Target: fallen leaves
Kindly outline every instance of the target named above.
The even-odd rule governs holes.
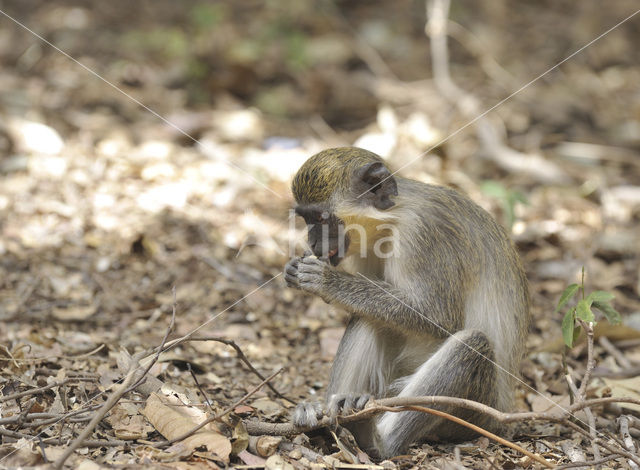
[[[201,410],[184,403],[174,395],[162,395],[154,393],[149,396],[144,410],[144,414],[152,425],[169,441],[183,435],[205,420],[207,416]],[[173,453],[177,453],[183,456],[189,455],[197,451],[200,456],[211,455],[224,462],[228,462],[232,447],[229,439],[220,433],[211,422],[201,430],[170,447],[167,451]]]

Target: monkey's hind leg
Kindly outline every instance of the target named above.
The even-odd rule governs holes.
[[[493,406],[497,393],[495,389],[497,374],[492,346],[484,333],[473,330],[463,330],[448,338],[436,353],[432,356],[410,377],[398,396],[425,396],[438,395],[465,398],[481,402]],[[404,412],[400,413],[385,413],[377,423],[377,446],[381,457],[389,457],[401,453],[412,443],[431,437],[447,440],[462,440],[472,438],[475,434],[467,428],[435,416],[418,412]],[[489,423],[482,417],[468,410],[451,407],[437,407],[439,409],[481,426],[485,426]]]

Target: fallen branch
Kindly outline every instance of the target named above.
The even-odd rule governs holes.
[[[196,338],[187,338],[186,341],[212,341],[221,343],[230,346],[235,350],[238,357],[260,380],[265,381],[266,379],[250,362],[242,350],[233,340],[217,337],[198,337]],[[281,393],[270,383],[266,381],[266,384],[278,397],[283,399],[294,405],[297,403]]]
[[[624,415],[618,419],[618,423],[620,428],[620,433],[624,444],[627,450],[633,454],[636,454],[636,450],[635,445],[631,436],[629,432],[629,422],[634,420],[634,418]],[[633,461],[629,461],[628,464],[632,470],[638,470],[639,466]]]
[[[89,447],[126,446],[131,444],[131,441],[117,440],[97,440],[87,439],[82,442],[82,447]],[[0,435],[1,435],[17,439],[26,439],[30,441],[34,440],[34,436],[24,433],[6,430],[7,429],[0,428]],[[44,438],[41,442],[48,445],[64,445],[68,444],[68,440],[63,438],[53,437],[48,438]]]
[[[54,469],[60,469],[68,458],[76,449],[80,447],[110,410],[116,405],[122,396],[131,391],[136,389],[144,380],[151,367],[155,364],[166,341],[175,324],[176,304],[176,291],[174,285],[173,290],[173,307],[171,320],[160,345],[157,349],[157,353],[145,368],[141,372],[140,360],[148,354],[145,350],[134,355],[129,363],[128,370],[124,379],[115,389],[102,406],[95,414],[89,423],[58,459],[54,465]]]
[[[401,408],[391,407],[384,407],[383,411],[393,412],[406,411],[416,411],[430,414],[444,418],[473,430],[478,433],[503,445],[511,448],[525,455],[548,468],[552,468],[555,466],[538,455],[531,452],[525,449],[520,446],[482,428],[450,414],[441,411],[419,406],[406,406]]]
[[[628,459],[640,465],[640,458],[637,454],[633,454],[627,451],[622,448],[617,449],[608,442],[597,437],[593,440],[602,447],[606,449],[613,455],[617,455]],[[586,437],[590,439],[591,437],[590,433],[579,426],[573,422],[567,419],[564,424],[569,427]]]
[[[19,398],[32,395],[37,395],[41,394],[46,391],[66,384],[72,381],[80,380],[76,378],[66,378],[66,379],[56,382],[40,387],[0,397],[0,403]]]
[[[100,422],[105,416],[109,410],[115,406],[122,396],[129,391],[131,384],[139,377],[137,373],[139,369],[135,366],[142,357],[144,357],[144,352],[134,355],[134,360],[123,382],[118,385],[99,410],[95,414],[89,423],[78,436],[67,448],[54,464],[54,469],[61,469],[68,458],[76,449],[82,446],[84,442],[94,430]]]
[[[566,464],[561,465],[556,467],[556,470],[562,470],[572,468],[580,468],[584,467],[589,468],[594,468],[599,465],[603,464],[620,457],[620,456],[616,454],[614,455],[610,455],[606,457],[599,460],[586,461],[580,462],[574,462]]]
[[[135,390],[145,379],[148,373],[153,366],[157,362],[170,333],[173,329],[175,325],[176,307],[177,303],[176,298],[176,289],[173,285],[172,291],[173,297],[172,314],[171,318],[170,323],[166,330],[160,345],[157,349],[157,351],[152,360],[149,362],[140,376],[133,385],[131,385],[129,390],[126,392]]]
[[[560,412],[526,412],[506,413],[481,403],[461,398],[438,396],[424,396],[420,397],[394,397],[381,399],[371,402],[361,411],[345,416],[338,416],[338,424],[344,424],[369,419],[382,412],[400,412],[419,407],[421,412],[436,411],[429,408],[424,408],[444,405],[462,408],[482,413],[503,424],[524,421],[546,421],[565,424],[579,431],[592,439],[591,434],[569,420],[574,413],[585,408],[612,403],[631,403],[640,405],[640,399],[621,397],[611,397],[591,399],[576,403]],[[334,421],[325,415],[315,426],[303,427],[296,426],[292,423],[267,423],[250,420],[245,420],[245,427],[250,435],[258,435],[262,434],[290,436],[334,425]],[[593,440],[613,454],[622,455],[634,461],[640,461],[637,457],[626,451],[616,449],[597,437]]]

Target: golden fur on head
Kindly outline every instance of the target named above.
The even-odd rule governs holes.
[[[328,201],[332,194],[346,190],[349,185],[351,176],[357,168],[375,161],[383,161],[379,156],[371,152],[355,147],[341,147],[324,150],[314,155],[305,162],[295,175],[292,182],[292,191],[297,204],[308,204]]]

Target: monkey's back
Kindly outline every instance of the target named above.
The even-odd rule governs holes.
[[[442,326],[449,334],[464,329],[480,330],[491,340],[495,353],[495,359],[501,370],[497,379],[505,384],[496,389],[509,391],[499,398],[499,408],[508,408],[511,400],[513,385],[524,350],[529,323],[529,295],[526,278],[519,257],[506,232],[491,215],[467,197],[450,188],[426,184],[403,178],[397,178],[398,188],[397,209],[405,214],[397,220],[412,221],[407,226],[399,228],[400,238],[398,256],[385,272],[385,279],[392,284],[409,283],[414,290],[435,289],[444,295],[439,304],[424,307],[435,309],[440,308],[452,311],[453,319]],[[408,267],[414,279],[398,278],[398,273],[405,273],[407,269],[394,269],[394,265]],[[416,251],[426,254],[418,259],[408,259],[402,255]],[[427,316],[435,312],[424,311]]]

